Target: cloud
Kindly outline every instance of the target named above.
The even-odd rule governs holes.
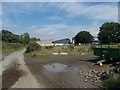
[[[45,38],[50,39],[48,38],[55,34],[56,31],[55,28],[49,27],[50,28],[47,27],[45,28],[37,28],[36,30],[32,30],[30,33],[32,37],[33,36],[37,37],[35,36],[39,37],[43,37],[45,40]]]
[[[101,23],[97,22],[94,22],[88,25],[73,26],[71,28],[69,25],[63,24],[47,25],[43,26],[44,27],[39,27],[36,29],[31,29],[30,35],[32,36],[36,36],[42,39],[42,40],[45,39],[55,39],[70,38],[71,39],[73,37],[79,32],[85,30],[85,31],[89,31],[94,37],[96,37],[99,31],[99,26],[100,28]]]
[[[2,3],[0,1],[0,31],[2,28]]]
[[[2,29],[7,30],[17,29],[19,26],[16,24],[12,23],[8,20],[7,19],[3,21],[2,22]]]
[[[33,25],[29,28],[34,29],[38,28],[37,27],[36,25]]]
[[[59,8],[69,14],[67,15],[70,17],[82,16],[86,16],[88,18],[96,20],[113,20],[117,21],[118,19],[118,10],[117,3],[114,5],[109,4],[111,3],[106,4],[102,5],[104,4],[92,5],[91,6],[84,4],[86,3],[62,3],[58,4],[58,6]]]
[[[116,21],[117,21],[118,16],[118,10],[117,6],[110,3],[104,4],[97,4],[91,3],[90,5],[85,3],[79,3],[73,2],[75,3],[14,3],[10,4],[5,3],[3,7],[4,9],[4,15],[7,15],[8,17],[7,18],[4,16],[6,20],[10,18],[9,16],[12,15],[16,17],[17,21],[20,22],[20,16],[25,16],[25,14],[29,14],[38,13],[41,15],[43,12],[46,16],[46,13],[53,12],[51,11],[55,12],[55,14],[49,16],[42,18],[44,20],[49,20],[53,21],[55,20],[59,21],[58,24],[56,24],[46,23],[41,25],[37,23],[37,25],[31,25],[24,29],[22,25],[19,30],[24,30],[21,32],[28,31],[29,31],[32,36],[38,37],[42,39],[55,39],[66,38],[66,37],[70,38],[74,37],[77,33],[83,30],[89,31],[93,36],[96,36],[98,34],[99,30],[99,28],[102,24],[102,22],[109,21],[109,20]],[[72,20],[76,21],[76,17],[84,17],[80,22],[81,24],[83,19],[83,25],[79,24],[75,25],[72,24],[68,25],[68,22]],[[12,26],[12,27],[16,27],[16,25],[11,23],[12,22],[4,22],[4,25],[2,26],[9,28]],[[84,23],[84,19],[86,19],[86,21],[90,21],[88,24]],[[62,15],[64,14],[64,16],[60,16],[56,12],[62,13]],[[53,10],[55,7],[55,11]],[[7,8],[10,7],[10,9]],[[66,18],[67,16],[67,20]],[[27,23],[29,23],[28,21]],[[65,21],[67,22],[64,22]],[[43,27],[40,27],[41,26]]]
[[[58,16],[48,16],[50,17],[46,17],[42,19],[49,20],[56,20],[60,21],[64,19]]]
[[[120,0],[65,0],[67,1],[63,0],[2,0],[2,2],[118,2]]]
[[[12,3],[10,4],[9,2],[8,7],[6,4],[8,3],[4,4],[3,5],[3,14],[9,16],[9,14],[12,14],[15,18],[16,16],[16,20],[19,21],[19,18],[23,16],[21,15],[28,14],[39,13],[50,12],[48,11],[53,9],[57,10],[53,13],[57,12],[66,13],[65,17],[66,15],[69,18],[79,16],[79,17],[84,16],[86,18],[96,20],[113,20],[117,21],[118,19],[118,10],[117,3],[111,4],[112,3],[105,4],[89,5],[88,5],[85,3],[72,2],[71,4],[71,2],[67,3],[66,2],[62,3],[36,3],[31,2],[23,3],[25,2],[21,3],[23,2],[19,3]],[[62,20],[62,18],[54,15],[54,16],[46,17],[44,18],[51,20]],[[9,6],[12,9],[8,9]]]
[[[95,6],[91,6],[91,7],[87,9],[86,13],[90,13],[88,14],[91,15],[91,19],[100,20],[110,20],[117,21],[118,19],[118,7],[117,6],[105,5],[93,5]],[[92,11],[94,12],[91,12]]]
[[[46,3],[41,3],[27,2],[23,2],[19,3],[17,2],[15,3],[3,3],[3,11],[4,13],[7,12],[11,14],[11,13],[14,14],[18,14],[16,15],[23,14],[31,14],[37,11],[38,12],[44,11],[45,10],[45,7],[44,7]],[[7,8],[10,7],[10,9]],[[43,7],[44,9],[44,10],[42,9]]]

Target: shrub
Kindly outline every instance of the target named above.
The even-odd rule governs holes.
[[[103,81],[103,84],[107,89],[112,90],[115,88],[120,88],[120,63],[118,62],[119,63],[115,63],[112,65],[113,69],[109,71],[112,76],[108,78],[108,79]]]
[[[52,49],[54,47],[52,46],[45,46],[46,49]]]
[[[113,77],[105,81],[104,84],[107,89],[111,89],[112,90],[114,88],[120,88],[120,75],[116,75],[118,76],[114,75]]]
[[[26,53],[32,52],[41,48],[40,45],[39,45],[35,42],[30,42],[27,47],[26,49]]]

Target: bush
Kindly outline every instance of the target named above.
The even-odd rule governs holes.
[[[26,49],[26,53],[32,52],[41,48],[40,45],[39,45],[35,42],[30,42],[27,47]]]
[[[109,71],[111,75],[111,77],[110,77],[106,80],[103,81],[103,84],[107,89],[112,90],[114,89],[112,88],[120,88],[120,63],[118,62],[119,63],[114,63],[112,66],[113,69]]]
[[[113,77],[105,81],[104,84],[107,89],[111,89],[112,90],[114,88],[120,88],[120,75],[116,75],[118,76],[114,75]]]
[[[54,47],[52,46],[45,46],[46,49],[52,49]]]

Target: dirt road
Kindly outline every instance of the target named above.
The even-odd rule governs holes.
[[[86,79],[85,74],[90,71],[105,71],[109,69],[107,64],[102,67],[93,64],[95,64],[96,57],[94,56],[56,56],[38,57],[28,57],[24,58],[23,52],[24,54],[25,49],[23,49],[18,51],[17,51],[6,57],[2,62],[3,67],[2,65],[3,78],[2,82],[3,88],[43,88],[97,88],[101,86],[101,82],[99,82],[95,80],[94,83],[91,83],[90,79]]]
[[[23,50],[16,51],[6,57],[2,62],[2,72],[5,72],[3,71],[11,67],[15,64],[25,64],[24,59],[24,55],[23,54],[25,50],[26,49],[21,49]]]
[[[46,57],[37,57],[39,58],[32,57],[26,58],[25,61],[32,74],[34,75],[36,79],[39,83],[41,82],[48,88],[97,88],[101,86],[101,82],[96,80],[91,81],[90,79],[86,79],[85,75],[87,72],[94,71],[100,71],[100,72],[108,70],[108,65],[103,65],[103,67],[96,65],[95,64],[96,57],[94,56],[62,56],[48,56]]]
[[[2,72],[4,73],[0,75],[0,76],[2,75],[2,84],[3,88],[11,88],[9,87],[16,88],[39,88],[43,86],[40,84],[38,84],[38,83],[34,77],[30,72],[26,65],[25,64],[24,59],[24,55],[23,55],[25,51],[25,49],[23,49],[18,51],[17,51],[11,54],[5,58],[2,62]]]

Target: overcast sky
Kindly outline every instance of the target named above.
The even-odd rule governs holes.
[[[118,3],[116,2],[25,2],[2,2],[2,29],[6,29],[12,31],[13,33],[20,34],[27,32],[32,36],[38,37],[39,38],[43,40],[48,39],[54,39],[52,40],[66,38],[71,38],[76,35],[79,31],[85,30],[90,32],[93,36],[97,36],[97,35],[99,31],[99,27],[105,22],[117,22],[118,20]],[[12,0],[14,1],[16,0]]]

